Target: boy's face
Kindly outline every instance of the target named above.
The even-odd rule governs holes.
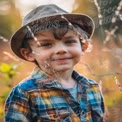
[[[37,61],[39,65],[42,70],[46,71],[52,68],[53,70],[58,71],[64,71],[68,70],[73,69],[74,65],[78,63],[83,52],[82,53],[81,44],[79,38],[77,35],[75,35],[73,31],[69,30],[64,36],[61,40],[57,40],[53,35],[54,34],[50,32],[52,31],[47,31],[43,32],[40,34],[36,36],[36,37],[40,43],[40,46],[38,46],[34,40],[30,40],[29,42],[30,48],[31,46],[33,59]]]

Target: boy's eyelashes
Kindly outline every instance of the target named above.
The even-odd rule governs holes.
[[[65,43],[68,44],[76,43],[78,41],[74,40],[66,40]]]
[[[52,43],[43,43],[39,45],[42,47],[47,47],[52,46]]]

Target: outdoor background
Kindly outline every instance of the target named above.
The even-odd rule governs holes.
[[[4,104],[7,97],[11,89],[19,82],[27,76],[30,75],[34,67],[34,65],[18,58],[14,55],[9,46],[9,41],[11,36],[21,25],[22,19],[25,15],[27,13],[32,9],[39,5],[44,4],[53,3],[58,5],[64,9],[69,12],[76,13],[82,13],[87,14],[93,18],[96,26],[94,36],[93,34],[92,43],[93,47],[91,52],[87,52],[81,59],[78,65],[76,65],[75,69],[82,74],[97,81],[100,84],[104,98],[106,107],[106,122],[122,122],[122,0],[0,0],[0,122],[3,122],[4,110]]]

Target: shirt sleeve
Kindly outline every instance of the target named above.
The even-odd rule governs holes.
[[[4,119],[5,117],[5,122],[31,122],[31,113],[29,108],[29,104],[28,100],[29,101],[27,96],[19,87],[15,87],[15,89],[14,87],[7,99],[5,103],[5,115]]]
[[[101,93],[100,89],[98,85],[91,85],[93,86],[89,89],[88,90],[87,92],[88,98],[87,98],[90,105],[91,110],[92,122],[104,122],[105,121],[104,118],[104,104],[103,97]]]

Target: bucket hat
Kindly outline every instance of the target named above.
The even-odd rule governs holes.
[[[23,20],[22,25],[12,36],[10,40],[10,45],[12,50],[18,57],[23,59],[26,60],[22,55],[21,56],[20,49],[21,47],[25,37],[27,36],[28,38],[30,35],[30,34],[27,28],[28,25],[30,27],[32,32],[35,34],[42,30],[51,28],[52,27],[57,26],[59,21],[64,21],[68,20],[68,22],[73,23],[75,23],[79,25],[84,31],[88,33],[88,38],[91,38],[94,31],[94,23],[92,19],[88,16],[84,14],[72,14],[65,11],[59,7],[53,4],[49,4],[47,5],[43,5],[39,6],[31,11],[25,16]]]

